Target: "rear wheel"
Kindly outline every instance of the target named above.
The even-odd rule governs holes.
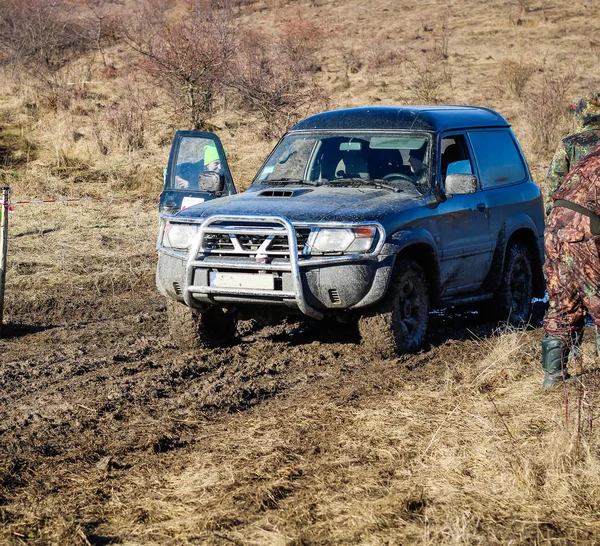
[[[401,259],[396,264],[393,278],[385,299],[373,314],[364,316],[359,319],[359,330],[363,345],[371,352],[385,358],[401,353],[417,351],[423,344],[427,333],[429,308],[428,285],[422,268],[413,260]]]
[[[506,252],[504,269],[499,290],[493,303],[497,314],[500,319],[508,321],[511,325],[521,325],[528,322],[532,312],[533,284],[533,278],[530,253],[526,246],[521,243],[515,243],[510,246]]]
[[[235,340],[236,327],[234,315],[224,313],[220,307],[212,307],[203,312],[191,308],[177,301],[167,300],[167,312],[169,333],[171,337],[181,348],[188,349],[203,347],[210,347],[230,345]]]

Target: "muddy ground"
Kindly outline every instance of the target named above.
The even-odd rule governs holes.
[[[320,325],[298,322],[244,332],[244,337],[234,347],[193,352],[182,351],[167,338],[164,301],[149,288],[135,298],[106,298],[96,321],[86,310],[70,309],[68,319],[53,325],[61,315],[48,310],[48,323],[42,326],[28,323],[26,310],[11,315],[0,342],[0,544],[329,544],[330,543],[392,544],[409,542],[449,542],[454,512],[466,520],[461,524],[469,528],[473,509],[453,511],[449,518],[446,507],[439,515],[430,507],[450,500],[436,497],[430,481],[411,477],[425,462],[440,427],[428,422],[427,411],[446,419],[452,401],[443,397],[447,381],[460,382],[465,362],[477,362],[488,341],[498,336],[493,323],[482,323],[477,314],[432,315],[432,331],[427,348],[420,353],[386,361],[369,361],[354,331],[327,330]],[[539,524],[516,523],[514,514],[496,522],[485,510],[477,516],[475,543],[516,533],[526,541],[544,536]],[[410,399],[418,388],[425,399],[411,409],[402,399]],[[536,370],[518,372],[518,380],[538,381]],[[523,335],[533,346],[540,334],[534,329]],[[552,534],[563,535],[560,524],[553,524]],[[468,486],[469,469],[461,469]],[[388,422],[399,418],[403,428]],[[480,388],[494,391],[495,383]]]

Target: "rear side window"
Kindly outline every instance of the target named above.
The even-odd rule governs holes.
[[[527,176],[526,168],[511,133],[507,131],[481,131],[468,133],[475,154],[481,177],[481,184],[484,189],[523,181]]]

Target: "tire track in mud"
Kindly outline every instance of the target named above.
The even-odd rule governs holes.
[[[309,324],[271,326],[249,334],[234,347],[182,352],[166,336],[165,309],[152,298],[143,313],[122,313],[118,318],[84,322],[22,334],[0,341],[2,360],[0,364],[0,506],[5,523],[16,523],[31,514],[63,504],[74,515],[84,506],[101,505],[106,501],[96,499],[93,488],[73,485],[84,476],[115,472],[117,489],[141,468],[175,464],[179,453],[193,454],[198,447],[206,448],[226,428],[229,420],[250,411],[270,420],[271,399],[284,399],[289,408],[316,407],[331,404],[339,408],[354,408],[371,398],[393,393],[411,380],[436,382],[441,348],[436,346],[419,354],[388,360],[371,360],[357,343],[356,334]],[[266,489],[246,502],[279,504],[290,492]],[[457,341],[456,351],[465,351],[466,345]]]

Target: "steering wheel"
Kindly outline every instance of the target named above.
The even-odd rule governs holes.
[[[413,184],[415,183],[415,181],[414,177],[408,174],[400,173],[391,173],[382,177],[383,180],[388,182],[401,181],[405,181],[409,182]]]

